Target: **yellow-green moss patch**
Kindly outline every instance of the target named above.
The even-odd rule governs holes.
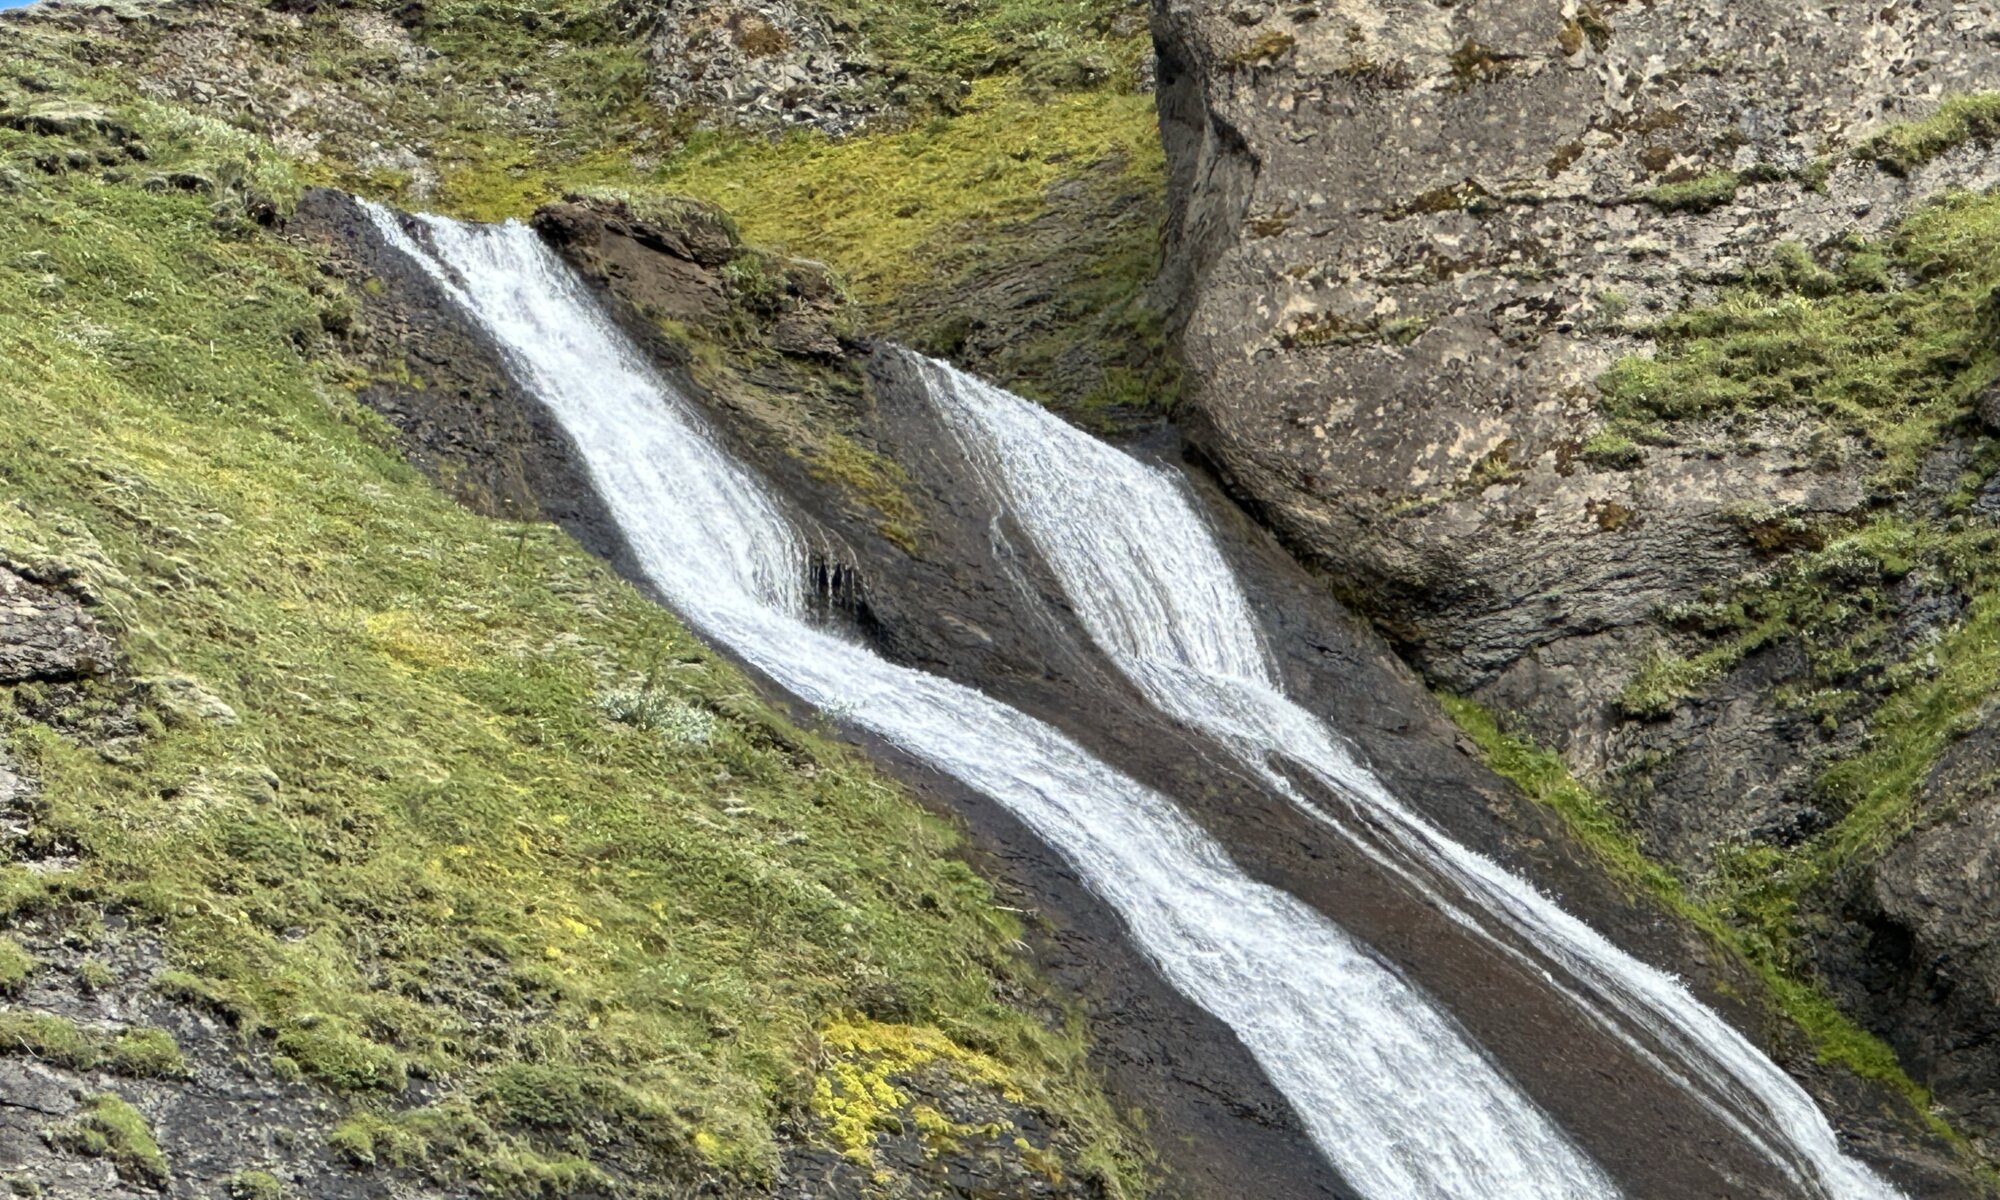
[[[111,1093],[99,1093],[86,1101],[83,1109],[56,1131],[57,1142],[77,1152],[110,1160],[125,1180],[162,1190],[171,1182],[168,1164],[144,1116],[123,1099]]]
[[[11,938],[0,936],[0,993],[10,992],[18,989],[34,971],[38,964],[36,959]]]
[[[1153,99],[1146,94],[1096,91],[1037,98],[1008,78],[978,81],[959,115],[932,119],[908,130],[834,141],[815,134],[795,134],[775,141],[732,134],[700,135],[665,169],[660,185],[716,202],[734,215],[749,240],[834,265],[860,300],[878,301],[924,279],[926,257],[968,222],[990,223],[1027,217],[1043,209],[1045,189],[1093,162],[1115,157],[1130,170],[1160,177],[1164,170]]]

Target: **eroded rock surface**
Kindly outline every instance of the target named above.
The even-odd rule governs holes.
[[[97,675],[109,669],[116,651],[77,599],[0,566],[0,684],[72,680]]]
[[[1648,5],[1563,3],[1207,5],[1165,0],[1158,7],[1162,114],[1172,170],[1169,276],[1178,279],[1190,435],[1235,490],[1402,645],[1433,681],[1493,700],[1553,742],[1585,739],[1651,639],[1637,629],[1653,612],[1747,568],[1756,554],[1740,519],[1747,510],[1847,514],[1869,499],[1857,448],[1778,415],[1746,428],[1682,431],[1673,444],[1596,456],[1587,441],[1600,424],[1593,381],[1619,355],[1638,348],[1621,316],[1675,311],[1766,256],[1774,243],[1881,233],[1922,196],[2000,181],[2000,159],[1974,144],[1901,177],[1845,154],[1867,132],[1930,111],[1937,96],[1990,84],[2000,60],[1993,5],[1931,2],[1868,9],[1694,0]]]
[[[649,9],[645,44],[653,96],[665,109],[701,113],[705,123],[771,128],[810,127],[831,134],[849,133],[874,116],[900,107],[917,96],[902,81],[890,78],[865,54],[854,28],[839,24],[821,9],[784,0],[751,0],[718,6],[693,0],[663,0]]]

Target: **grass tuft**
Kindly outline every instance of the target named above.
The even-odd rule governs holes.
[[[88,1099],[79,1113],[56,1131],[56,1141],[78,1152],[108,1159],[126,1181],[164,1191],[171,1181],[168,1165],[143,1115],[125,1101],[112,1093],[100,1093]]]
[[[1743,181],[1735,172],[1716,171],[1691,179],[1660,185],[1639,194],[1638,199],[1664,212],[1705,212],[1726,204],[1734,199]]]
[[[1854,148],[1855,157],[1874,162],[1895,175],[1905,176],[1959,146],[1975,140],[1991,140],[2000,134],[2000,92],[1983,92],[1947,97],[1934,113],[1925,118],[1896,125],[1873,135]]]
[[[0,935],[0,994],[18,991],[39,965],[35,958],[12,939]]]

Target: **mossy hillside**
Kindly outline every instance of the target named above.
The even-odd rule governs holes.
[[[672,143],[677,119],[647,102],[641,31],[621,5],[593,0],[532,0],[502,7],[475,0],[442,0],[415,8],[377,2],[278,9],[240,0],[195,15],[126,22],[115,39],[52,14],[15,14],[8,27],[9,55],[62,97],[118,100],[146,80],[155,93],[186,93],[197,82],[224,90],[209,97],[207,112],[260,135],[278,134],[309,181],[481,218],[521,214],[570,185],[631,178],[634,156],[657,155]],[[219,34],[201,47],[207,63],[187,64],[184,32]]]
[[[959,357],[968,331],[999,316],[989,306],[1019,299],[982,291],[982,281],[1042,275],[1055,298],[980,366],[1011,388],[1101,423],[1125,414],[1154,415],[1170,407],[1179,385],[1165,342],[1162,311],[1146,295],[1158,265],[1158,232],[1164,209],[1164,161],[1151,97],[1115,86],[1043,95],[1017,75],[978,80],[960,110],[902,130],[835,141],[802,132],[774,142],[731,133],[699,134],[664,170],[661,186],[711,199],[735,215],[749,240],[829,263],[871,323],[929,352]]]
[[[1065,1124],[1121,1192],[1139,1176],[1135,1155],[1088,1081],[1076,1033],[1050,1030],[995,997],[1038,993],[1014,946],[1020,928],[951,852],[954,835],[844,750],[792,727],[680,627],[554,530],[482,520],[447,502],[398,458],[385,428],[352,400],[334,336],[353,308],[302,253],[232,215],[224,200],[92,171],[41,172],[32,159],[62,146],[48,134],[3,130],[0,153],[18,179],[0,200],[0,540],[11,558],[74,564],[138,675],[186,675],[226,701],[237,721],[209,721],[113,681],[85,686],[60,731],[31,718],[52,700],[44,689],[14,688],[5,737],[41,787],[36,834],[80,851],[77,870],[51,881],[7,872],[7,911],[120,909],[164,939],[172,967],[158,988],[228,1016],[255,1052],[348,1098],[357,1115],[412,1135],[369,1137],[369,1154],[512,1190],[704,1167],[755,1177],[770,1166],[772,1123],[810,1108],[820,1027],[856,1010],[916,1026],[1005,1066],[1012,1089]],[[507,1073],[531,1065],[574,1079],[581,1109],[528,1110]],[[131,104],[112,114],[152,144],[173,146],[179,114]],[[704,721],[634,721],[620,698],[635,691]],[[200,124],[181,152],[229,157],[241,135]],[[436,1101],[410,1114],[398,1088],[419,1078]]]
[[[375,0],[281,14],[237,0],[199,20],[231,32],[234,66],[208,110],[252,131],[280,130],[306,178],[400,204],[483,220],[525,216],[538,205],[588,187],[645,197],[681,187],[712,198],[742,216],[749,238],[830,263],[868,307],[869,324],[937,352],[956,352],[955,325],[991,316],[993,305],[969,285],[1009,273],[1048,276],[1057,299],[1023,331],[994,335],[1001,352],[975,362],[1009,385],[1104,424],[1169,408],[1179,387],[1156,308],[1143,294],[1155,271],[1165,178],[1151,98],[1135,90],[1147,42],[1144,6],[1128,0],[991,0],[949,6],[924,0],[840,0],[825,10],[864,38],[866,70],[887,79],[930,80],[909,90],[935,101],[888,108],[863,136],[836,142],[805,132],[773,141],[763,132],[700,127],[709,114],[665,111],[650,100],[641,49],[646,21],[627,6],[590,0],[536,0],[500,8],[475,0],[447,0],[415,9]],[[39,58],[62,95],[121,95],[136,78],[183,90],[190,85],[172,23],[132,22],[110,43],[56,21],[17,21],[21,55]],[[1121,200],[1117,205],[1051,203],[1057,190],[1078,184]],[[1126,192],[1145,197],[1138,220],[1124,218]],[[81,61],[103,64],[79,77]]]

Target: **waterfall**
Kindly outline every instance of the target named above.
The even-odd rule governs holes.
[[[1109,768],[1046,724],[954,682],[892,664],[804,619],[805,542],[756,479],[723,452],[686,399],[649,367],[567,269],[524,226],[472,226],[427,216],[414,228],[374,205],[367,208],[383,239],[419,264],[506,352],[509,368],[563,426],[647,578],[691,624],[788,690],[991,797],[1064,856],[1173,987],[1234,1030],[1342,1177],[1367,1200],[1600,1200],[1618,1195],[1614,1184],[1419,989],[1316,912],[1287,893],[1254,882],[1164,796]]]
[[[1810,1194],[1828,1200],[1890,1200],[1899,1194],[1868,1168],[1842,1153],[1834,1130],[1803,1089],[1730,1025],[1668,975],[1634,959],[1518,877],[1460,844],[1398,800],[1355,756],[1337,733],[1285,695],[1247,598],[1178,473],[1138,461],[1018,397],[938,362],[913,356],[932,401],[974,464],[1055,572],[1090,636],[1157,709],[1221,742],[1269,783],[1415,886],[1455,919],[1526,961],[1523,946],[1493,936],[1492,926],[1506,931],[1573,981],[1558,987],[1589,1016],[1685,1087]],[[1295,763],[1349,803],[1346,819],[1308,800],[1276,764]]]

